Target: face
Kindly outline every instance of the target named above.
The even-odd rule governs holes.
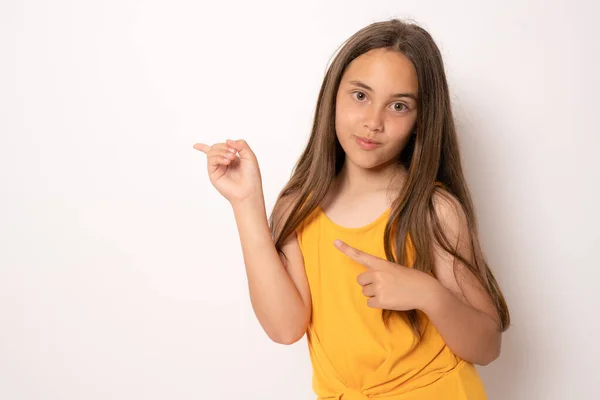
[[[346,154],[346,162],[351,162],[362,168],[373,168],[395,163],[399,155],[410,139],[417,117],[417,101],[418,85],[416,71],[411,61],[400,52],[387,49],[374,49],[354,59],[347,67],[342,77],[336,98],[336,110],[335,123],[337,137]]]

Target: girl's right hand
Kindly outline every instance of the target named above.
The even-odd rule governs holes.
[[[211,146],[201,143],[196,143],[193,147],[198,150],[203,152],[207,155],[208,173],[210,181],[217,190],[222,195],[233,205],[238,204],[251,197],[258,194],[262,194],[262,181],[259,166],[255,155],[248,145],[244,140],[227,140],[226,143],[218,143]],[[238,153],[239,157],[235,155]]]

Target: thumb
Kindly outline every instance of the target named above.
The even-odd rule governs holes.
[[[226,143],[233,148],[238,151],[240,158],[245,159],[256,159],[255,155],[245,140],[241,139],[237,140],[233,140],[227,139]]]

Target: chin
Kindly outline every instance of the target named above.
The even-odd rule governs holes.
[[[362,154],[358,155],[354,154],[350,155],[346,152],[346,161],[349,161],[355,165],[363,169],[373,169],[386,164],[387,160],[384,160],[372,153],[368,154]]]

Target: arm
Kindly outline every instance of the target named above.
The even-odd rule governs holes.
[[[261,325],[267,334],[273,341],[283,344],[291,344],[303,337],[310,319],[311,309],[310,294],[302,256],[295,234],[287,241],[282,250],[289,261],[285,263],[276,250],[268,224],[262,192],[258,197],[249,198],[240,204],[233,205],[233,209],[239,233],[248,280],[250,296],[253,309]],[[274,216],[277,221],[282,217],[280,210],[285,207],[278,207]]]
[[[252,307],[261,325],[267,334],[273,341],[284,344],[292,344],[304,335],[310,319],[311,307],[310,295],[301,252],[295,234],[291,236],[283,246],[282,251],[287,257],[286,262],[276,251],[266,216],[260,169],[255,155],[245,140],[228,140],[224,143],[217,143],[210,146],[203,143],[194,143],[194,148],[206,154],[208,175],[212,184],[232,205],[242,247],[248,281]],[[287,210],[286,203],[291,199],[282,199],[278,203],[278,210]],[[273,220],[280,220],[284,214],[279,211],[273,212]]]
[[[423,306],[423,310],[427,315],[451,350],[459,357],[474,364],[487,365],[499,356],[501,345],[501,335],[499,318],[495,305],[487,292],[471,271],[436,243],[434,247],[434,270],[437,280],[431,284],[431,295]],[[453,247],[466,259],[472,262],[473,256],[469,243],[469,232],[466,217],[462,208],[456,200],[438,195],[434,197],[434,206],[445,233]],[[460,277],[458,282],[456,276]]]

